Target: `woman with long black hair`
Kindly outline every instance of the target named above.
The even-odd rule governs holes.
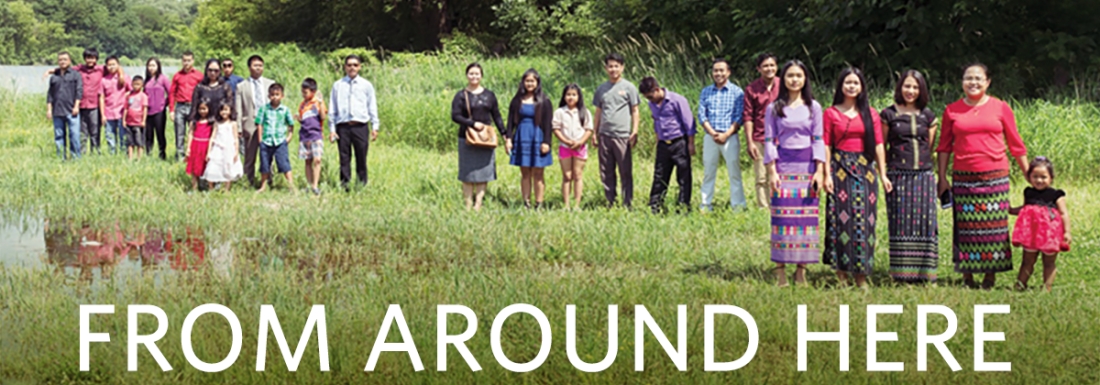
[[[534,189],[536,209],[541,208],[545,193],[544,169],[553,164],[550,149],[552,141],[552,118],[554,110],[548,96],[543,92],[540,76],[536,70],[530,68],[522,75],[518,90],[510,104],[508,119],[508,129],[506,133],[506,147],[511,155],[511,164],[520,167],[522,176],[521,187],[525,207],[531,208],[531,194]]]
[[[849,274],[855,275],[855,283],[862,288],[873,267],[874,246],[876,242],[875,229],[879,178],[888,193],[892,191],[892,185],[886,174],[885,155],[879,114],[869,104],[866,82],[861,70],[850,67],[841,71],[835,87],[833,106],[824,112],[824,137],[826,158],[824,187],[827,193],[826,234],[823,257],[825,262],[833,266],[842,285],[847,283]]]
[[[161,62],[156,57],[152,57],[147,60],[145,78],[144,92],[148,98],[148,108],[145,134],[146,153],[152,156],[154,137],[157,141],[160,160],[166,160],[166,140],[165,131],[167,119],[166,110],[168,106],[170,85],[170,79],[162,73]]]
[[[887,176],[894,185],[894,191],[886,193],[889,234],[890,275],[895,281],[917,283],[935,281],[937,277],[938,257],[938,239],[936,179],[933,169],[932,150],[938,124],[937,116],[927,107],[930,97],[926,80],[918,70],[908,70],[903,72],[897,83],[894,94],[895,104],[883,110],[880,114],[882,123],[886,132]]]
[[[806,283],[806,265],[819,262],[819,192],[824,176],[826,158],[822,136],[822,110],[820,104],[814,100],[808,70],[801,61],[791,60],[784,65],[779,75],[782,86],[775,101],[767,106],[764,117],[765,133],[765,145],[764,162],[767,167],[771,194],[771,259],[777,266],[775,271],[778,287],[787,286],[785,266],[792,263],[797,266],[794,276],[795,284]]]

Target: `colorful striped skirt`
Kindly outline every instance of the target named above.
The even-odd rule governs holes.
[[[786,149],[780,148],[776,162],[776,169],[780,182],[780,188],[772,192],[771,205],[771,237],[772,243],[771,260],[778,263],[793,264],[819,263],[819,200],[817,192],[812,188],[812,178],[815,168],[812,148],[800,149]]]
[[[953,259],[956,273],[991,273],[1009,271],[1013,268],[1008,222],[1010,204],[1008,194],[1010,186],[1008,169],[984,172],[975,172],[953,171],[954,214]]]
[[[823,256],[826,263],[832,265],[834,269],[851,273],[868,275],[872,272],[875,241],[875,231],[878,184],[873,165],[861,153],[841,151],[834,151],[831,166],[833,174],[834,193],[827,196],[826,226],[827,230]]]
[[[937,277],[938,255],[937,200],[937,185],[933,170],[891,170],[886,172],[893,185],[893,191],[886,194],[889,231],[889,273],[894,280],[902,282],[934,282]]]

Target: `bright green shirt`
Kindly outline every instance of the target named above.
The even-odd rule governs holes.
[[[289,109],[284,103],[277,107],[272,107],[269,103],[262,106],[257,113],[255,123],[262,126],[262,132],[261,143],[270,146],[278,146],[288,141],[288,131],[294,124],[293,118]]]

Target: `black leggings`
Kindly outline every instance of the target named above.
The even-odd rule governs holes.
[[[146,121],[145,139],[146,151],[151,156],[155,136],[157,141],[159,152],[159,156],[162,160],[166,158],[166,139],[165,135],[166,121],[166,109],[158,113],[148,115]]]

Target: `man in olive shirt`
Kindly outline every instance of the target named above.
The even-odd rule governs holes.
[[[595,93],[593,104],[596,108],[594,123],[596,130],[600,173],[609,207],[613,205],[616,199],[616,167],[622,180],[622,190],[623,206],[630,208],[633,195],[632,149],[636,143],[640,124],[639,108],[640,100],[637,88],[630,82],[621,78],[624,67],[624,59],[619,53],[611,53],[605,57],[604,64],[609,80],[598,87]]]
[[[71,55],[66,52],[60,52],[58,56],[58,69],[50,75],[47,97],[47,116],[53,120],[55,135],[55,142],[58,154],[62,159],[66,159],[65,148],[66,135],[69,139],[69,146],[73,158],[81,158],[80,100],[83,96],[84,86],[81,74],[71,68]]]

